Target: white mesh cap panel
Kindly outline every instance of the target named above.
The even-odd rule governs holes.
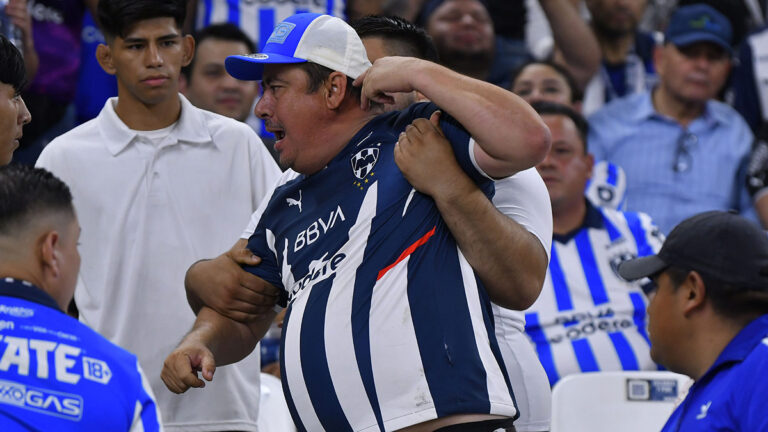
[[[360,39],[354,30],[342,20],[338,18],[325,15],[314,20],[306,29],[293,56],[310,61],[343,73],[352,78],[356,78],[371,66],[364,47]]]

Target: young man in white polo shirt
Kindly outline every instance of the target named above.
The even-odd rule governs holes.
[[[159,375],[164,360],[195,319],[187,306],[183,286],[184,272],[192,262],[227,248],[280,173],[258,137],[246,124],[193,107],[178,91],[179,70],[192,59],[194,42],[190,36],[182,36],[181,29],[185,14],[185,1],[123,0],[102,0],[99,5],[99,20],[108,43],[97,50],[98,61],[107,72],[117,76],[119,97],[110,99],[98,117],[51,142],[37,162],[70,184],[83,230],[81,241],[83,264],[75,299],[81,313],[81,320],[116,343],[136,353],[149,378],[162,411],[164,427],[169,430],[256,430],[259,383],[259,354],[246,358],[241,365],[225,368],[208,391],[177,397],[163,388]]]

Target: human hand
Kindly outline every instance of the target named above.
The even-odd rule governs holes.
[[[445,137],[439,125],[441,111],[435,111],[428,120],[423,118],[417,119],[401,134],[394,150],[394,159],[404,176],[415,189],[436,199],[441,198],[458,190],[455,186],[457,181],[467,177],[458,164],[450,144]]]
[[[375,61],[372,67],[367,70],[353,82],[353,86],[362,86],[361,93],[361,107],[365,110],[369,109],[371,101],[386,104],[394,104],[395,100],[391,94],[411,92],[415,89],[411,80],[414,74],[418,74],[417,70],[424,61],[413,57],[383,57]]]
[[[257,319],[264,314],[272,310],[277,301],[279,293],[277,289],[260,278],[244,270],[240,265],[257,265],[261,260],[245,248],[234,248],[228,252],[214,259],[196,262],[188,271],[185,280],[185,285],[188,291],[205,305],[228,318],[240,322],[249,322]]]
[[[185,340],[165,359],[161,375],[161,377],[167,388],[171,391],[178,394],[183,393],[191,387],[200,388],[205,387],[205,382],[198,377],[198,372],[202,372],[202,377],[208,381],[212,381],[215,370],[215,360],[213,355],[209,349],[202,343],[192,340]]]
[[[5,8],[5,13],[10,18],[13,25],[20,30],[26,44],[32,36],[32,23],[30,15],[27,8],[27,0],[9,0]]]

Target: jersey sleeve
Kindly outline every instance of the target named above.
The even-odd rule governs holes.
[[[130,432],[145,432],[162,431],[160,412],[150,385],[137,359],[136,366],[140,380],[138,392],[138,396],[135,402],[132,425],[131,423]]]
[[[550,199],[546,186],[535,168],[529,168],[505,179],[497,180],[495,184],[495,194],[492,201],[499,211],[519,224],[539,239],[547,254],[548,258],[550,257],[553,230],[552,213]]]

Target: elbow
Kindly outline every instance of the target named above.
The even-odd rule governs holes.
[[[512,310],[521,311],[528,309],[533,305],[540,295],[543,285],[544,280],[536,275],[526,275],[511,286],[507,285],[504,289],[495,290],[489,289],[490,298],[492,302],[504,308]],[[498,293],[502,295],[493,295],[490,293]]]
[[[529,162],[531,167],[535,166],[544,160],[550,149],[551,145],[551,133],[549,129],[542,119],[537,114],[537,122],[533,123],[535,125],[529,129],[527,140],[529,153]]]

